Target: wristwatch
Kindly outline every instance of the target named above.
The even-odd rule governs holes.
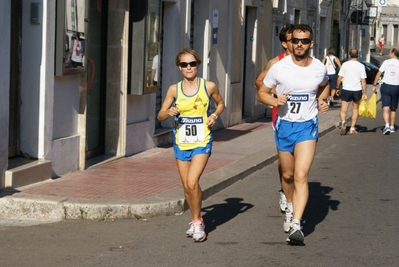
[[[215,120],[219,118],[218,117],[215,113],[213,113],[210,115],[215,117]]]

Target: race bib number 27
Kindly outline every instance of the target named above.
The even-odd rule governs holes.
[[[287,96],[287,100],[289,117],[292,119],[301,120],[304,111],[306,113],[308,111],[309,99],[309,95],[307,94],[291,94]]]
[[[203,142],[205,139],[205,133],[203,117],[180,117],[179,126],[179,142],[182,143],[196,143]]]

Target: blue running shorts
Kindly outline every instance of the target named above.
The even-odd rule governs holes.
[[[318,118],[317,116],[312,119],[307,121],[301,122],[292,122],[278,119],[276,124],[275,137],[275,142],[278,150],[285,152],[289,152],[293,153],[296,144],[304,141],[311,140],[318,140]]]
[[[330,89],[334,89],[334,91],[337,87],[337,75],[335,74],[331,74],[333,75],[328,75],[329,79]]]
[[[389,106],[390,110],[396,110],[398,106],[399,96],[399,86],[397,85],[392,85],[383,83],[380,88],[381,96],[382,107],[386,107]]]
[[[198,147],[194,149],[188,150],[182,150],[175,144],[173,145],[174,149],[174,154],[176,159],[178,159],[182,161],[191,161],[191,160],[195,155],[202,154],[209,154],[209,156],[211,155],[212,147],[212,142],[208,142],[206,146],[204,147]]]

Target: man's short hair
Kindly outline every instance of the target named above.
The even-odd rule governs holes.
[[[391,51],[396,57],[399,57],[399,50],[396,48],[392,48]]]
[[[352,48],[349,53],[350,58],[358,58],[359,54],[357,49],[353,48]]]
[[[296,24],[293,29],[292,32],[296,31],[309,32],[310,34],[309,38],[312,40],[313,40],[313,31],[311,27],[309,25],[305,24]]]
[[[288,34],[292,33],[292,31],[294,27],[294,25],[292,24],[288,24],[282,28],[280,32],[279,37],[280,42],[287,42],[287,32]]]

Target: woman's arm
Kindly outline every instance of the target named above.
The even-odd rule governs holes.
[[[159,121],[163,121],[169,118],[170,117],[175,116],[179,114],[179,110],[176,107],[172,106],[174,101],[176,97],[176,84],[174,84],[169,87],[163,103],[159,112],[157,118]]]

